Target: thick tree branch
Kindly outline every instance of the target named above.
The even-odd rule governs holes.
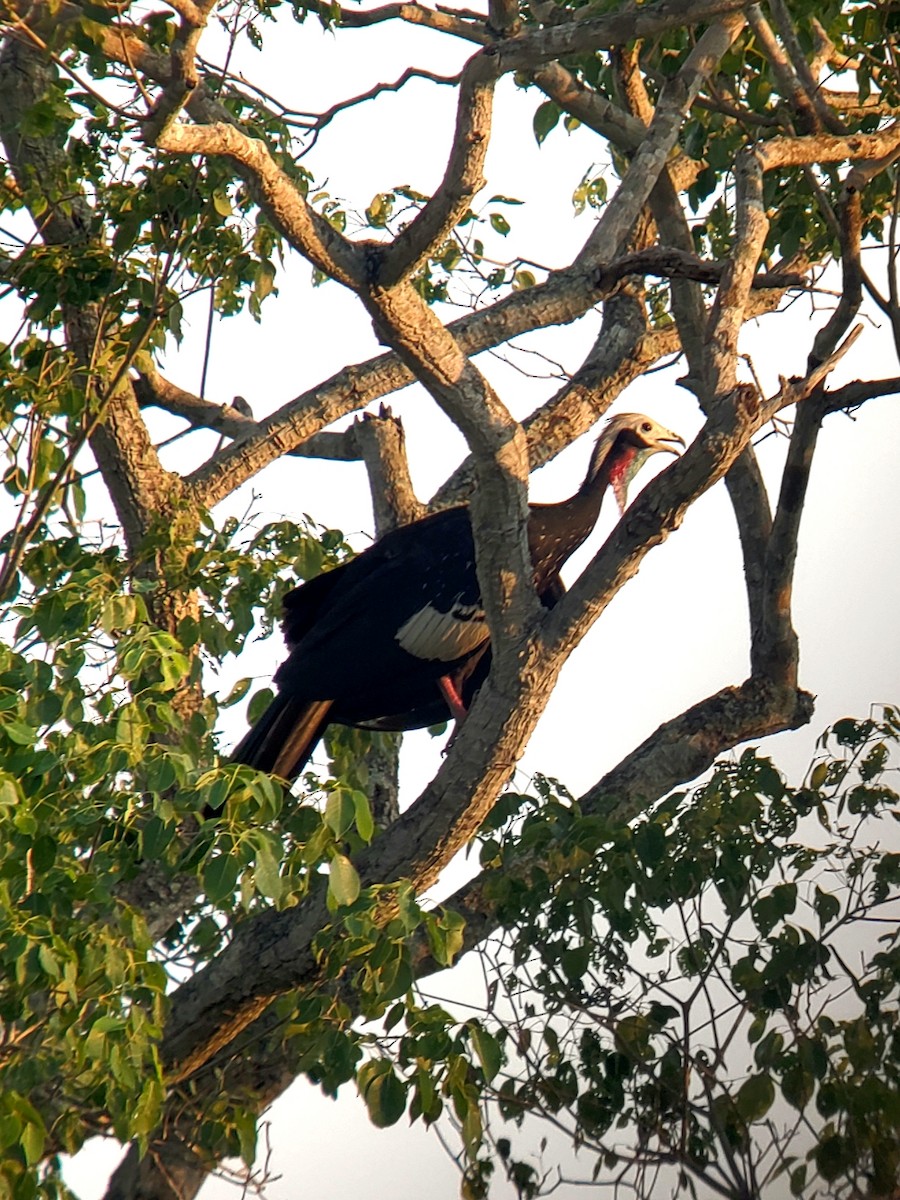
[[[824,398],[826,415],[839,411],[850,412],[869,400],[883,396],[900,394],[900,376],[887,379],[871,381],[855,381],[827,393]]]
[[[577,438],[591,429],[631,382],[666,355],[677,352],[678,342],[675,329],[649,331],[644,301],[636,288],[619,287],[616,293],[604,303],[602,322],[594,343],[582,365],[556,393],[522,422],[528,438],[530,464],[532,472],[550,461]],[[436,508],[470,498],[475,486],[474,460],[470,456],[464,460],[431,499],[429,507]]]
[[[900,121],[894,121],[885,129],[872,133],[856,133],[837,136],[822,134],[799,137],[777,137],[756,146],[756,153],[763,171],[790,166],[801,166],[820,163],[851,161],[855,163],[872,163],[872,170],[879,170],[900,151]]]
[[[703,377],[709,400],[733,390],[735,386],[738,343],[752,282],[769,227],[763,200],[762,173],[753,151],[745,151],[736,164],[737,213],[735,247],[708,320],[706,341],[708,346]]]
[[[412,382],[415,375],[393,352],[344,369],[312,390],[302,394],[259,423],[258,432],[237,446],[228,447],[188,477],[186,483],[203,507],[212,507],[264,467],[334,421]],[[543,284],[511,294],[491,307],[451,322],[447,327],[463,353],[470,356],[528,331],[578,319],[602,298],[596,289],[592,273],[575,267],[551,275]]]
[[[472,200],[485,184],[483,169],[490,138],[494,84],[499,77],[497,56],[489,48],[471,59],[463,72],[459,87],[456,127],[443,180],[433,196],[410,223],[381,254],[376,275],[380,287],[390,288],[414,272],[447,238],[469,210]]]
[[[559,63],[551,63],[534,72],[532,77],[539,88],[565,111],[602,136],[623,152],[630,155],[637,151],[646,136],[646,127],[641,120],[617,106],[576,78]],[[679,189],[688,186],[695,179],[702,166],[674,147],[667,164],[667,170]]]
[[[798,407],[782,477],[779,499],[765,554],[761,609],[752,627],[751,658],[753,674],[763,674],[788,686],[796,684],[799,656],[799,642],[791,620],[791,600],[800,526],[818,433],[825,411],[826,397],[821,389],[812,392]],[[853,187],[846,189],[841,208],[841,257],[843,272],[842,298],[831,318],[816,336],[808,368],[813,373],[830,359],[858,311],[862,298],[860,246],[862,224],[860,194]]]
[[[646,135],[630,164],[625,177],[609,203],[576,261],[583,264],[608,262],[619,253],[664,167],[678,136],[685,113],[706,75],[714,69],[743,26],[743,18],[731,14],[710,26],[702,35],[675,77],[666,83]]]
[[[829,108],[824,95],[804,54],[791,17],[784,0],[769,0],[769,5],[781,39],[788,53],[795,75],[814,108],[818,123],[831,132],[840,135],[845,132],[842,123]]]
[[[797,128],[803,133],[814,133],[821,128],[820,118],[812,98],[799,79],[790,60],[778,41],[759,5],[754,3],[747,10],[747,18],[756,38],[759,47],[770,63],[781,94],[796,118]]]
[[[515,676],[515,657],[509,648],[521,640],[540,608],[534,589],[527,539],[527,496],[528,461],[526,436],[481,373],[477,370],[442,323],[408,283],[388,289],[372,288],[366,299],[379,331],[464,435],[474,458],[478,486],[470,504],[480,590],[494,645],[494,669],[502,680]]]
[[[93,397],[103,396],[102,419],[95,420],[88,440],[132,550],[136,551],[156,518],[167,510],[180,489],[177,479],[161,467],[128,381],[124,378],[110,390],[109,379],[99,383],[93,369],[103,334],[101,318],[96,304],[77,308],[69,307],[65,314],[66,335],[82,371],[80,385]],[[83,248],[90,243],[95,216],[84,194],[65,191],[62,203],[58,194],[58,181],[66,176],[68,165],[64,148],[56,138],[25,135],[27,113],[51,91],[53,66],[38,49],[10,37],[0,53],[0,132],[9,161],[17,177],[41,180],[47,186],[46,205],[39,224],[42,239],[47,246]]]
[[[519,32],[521,25],[518,10],[518,0],[489,0],[488,26],[490,31],[501,36],[508,37],[514,36]]]
[[[365,248],[349,241],[325,219],[308,206],[294,182],[274,161],[265,143],[244,133],[232,124],[194,125],[174,123],[159,133],[156,143],[159,148],[176,154],[224,157],[240,164],[250,171],[270,213],[293,247],[305,256],[317,268],[336,280],[355,290],[363,286],[366,276]]]
[[[738,12],[743,6],[742,0],[657,0],[639,7],[627,7],[613,12],[523,32],[517,37],[498,45],[502,73],[521,70],[533,71],[543,64],[579,53],[611,48],[638,39],[651,39],[674,27],[686,25],[702,25]]]
[[[366,414],[351,428],[352,438],[367,468],[373,505],[375,536],[380,537],[389,530],[416,520],[425,515],[426,509],[417,498],[412,484],[405,446],[405,435],[401,421],[383,405],[377,416]]]

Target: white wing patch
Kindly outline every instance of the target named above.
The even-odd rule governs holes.
[[[441,612],[430,605],[425,605],[402,626],[395,637],[398,643],[407,653],[421,659],[449,662],[468,654],[484,642],[489,637],[484,611],[476,606],[454,605],[450,612]]]

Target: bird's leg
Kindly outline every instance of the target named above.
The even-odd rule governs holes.
[[[468,713],[467,709],[460,693],[451,675],[447,675],[439,678],[438,687],[458,725],[463,722]]]
[[[439,678],[438,687],[454,718],[455,724],[443,752],[446,756],[452,746],[460,730],[468,712],[459,690],[451,674]]]

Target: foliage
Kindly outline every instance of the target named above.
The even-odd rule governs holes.
[[[802,786],[789,786],[769,761],[752,749],[719,766],[696,791],[667,796],[630,827],[580,814],[578,805],[546,785],[536,796],[507,796],[507,813],[491,820],[481,843],[508,932],[495,953],[492,1036],[503,1049],[504,1069],[489,1090],[500,1117],[519,1126],[530,1114],[547,1119],[594,1155],[593,1178],[635,1187],[639,1196],[655,1194],[671,1171],[676,1195],[704,1184],[726,1196],[890,1194],[900,1171],[900,948],[896,918],[900,892],[900,855],[890,848],[893,824],[900,819],[897,791],[890,785],[900,733],[898,713],[888,708],[880,720],[842,720],[819,741],[823,752]],[[523,1155],[519,1194],[535,1195],[544,1183]]]

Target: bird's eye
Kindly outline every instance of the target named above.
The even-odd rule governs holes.
[[[652,428],[652,423],[648,421],[644,421],[641,426],[641,431],[647,433],[651,432]]]

